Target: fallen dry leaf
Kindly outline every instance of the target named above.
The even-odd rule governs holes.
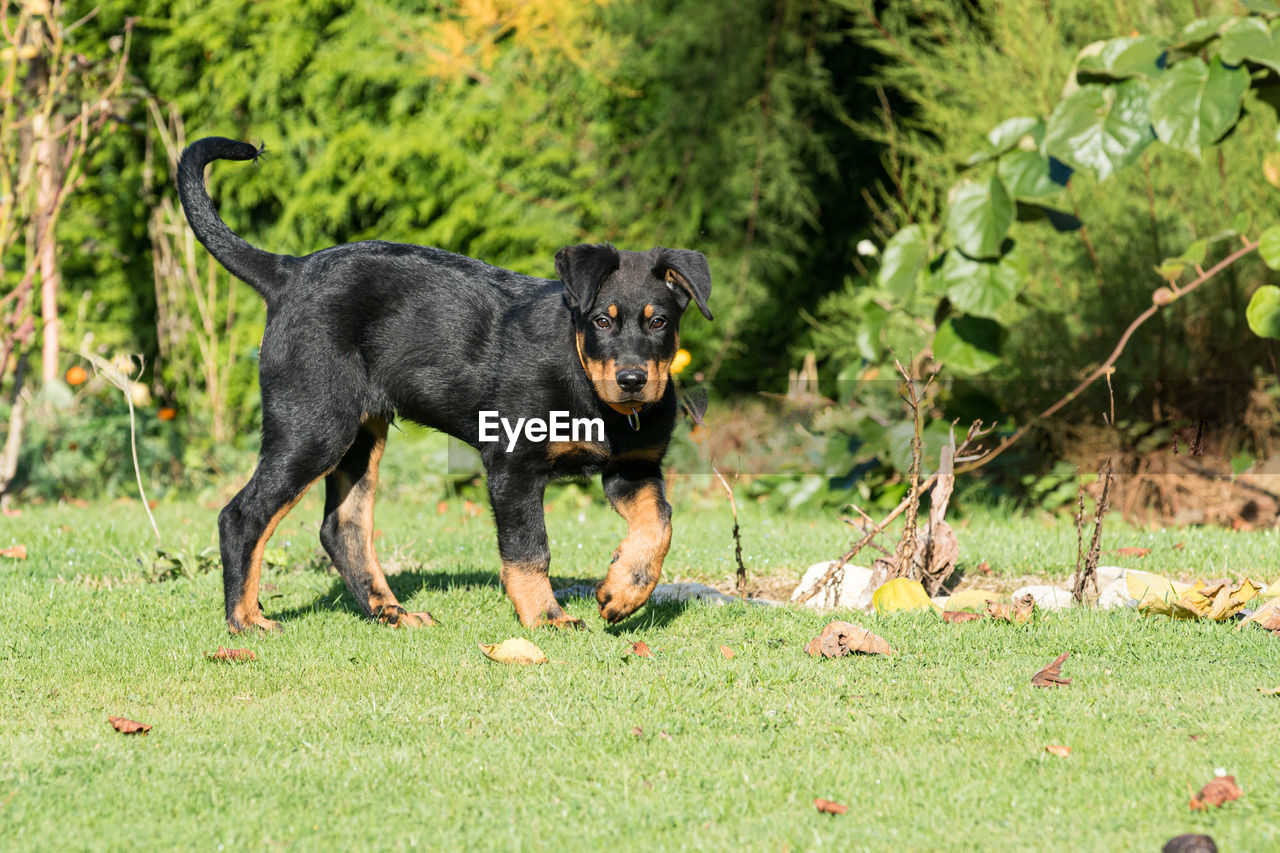
[[[152,725],[142,723],[125,718],[114,716],[110,716],[107,721],[119,732],[126,734],[133,734],[140,733],[145,734],[152,729]]]
[[[857,625],[837,619],[825,626],[820,635],[810,642],[806,647],[806,652],[814,657],[821,655],[828,658],[840,657],[854,653],[891,655],[896,653],[884,639]]]
[[[1161,853],[1218,853],[1218,848],[1210,836],[1199,834],[1183,834],[1170,839],[1161,849]]]
[[[1028,594],[1011,603],[987,602],[986,615],[996,620],[1023,624],[1031,618],[1035,610],[1035,601],[1034,596]]]
[[[663,739],[669,741],[673,740],[672,736],[668,734],[668,733],[664,731],[660,731],[658,736]]]
[[[919,581],[898,577],[885,582],[874,591],[871,602],[877,613],[886,613],[924,609],[937,608]]]
[[[847,806],[829,800],[818,798],[814,798],[814,804],[818,811],[823,813],[835,815],[845,814],[848,810]]]
[[[1215,778],[1204,786],[1197,795],[1193,796],[1190,801],[1191,810],[1207,809],[1209,806],[1220,807],[1225,803],[1237,799],[1243,795],[1243,791],[1236,785],[1234,776],[1228,775]]]
[[[990,601],[999,601],[1005,597],[1001,593],[989,590],[977,589],[968,589],[956,592],[949,596],[946,602],[946,609],[955,611],[973,610],[979,612],[983,612]]]
[[[26,546],[21,544],[10,547],[0,549],[0,557],[4,557],[16,559],[26,559],[28,555]]]
[[[1233,616],[1243,608],[1244,604],[1256,597],[1261,591],[1261,586],[1246,577],[1238,585],[1226,580],[1217,581],[1207,585],[1199,580],[1176,601],[1170,605],[1171,614],[1176,618],[1207,618],[1217,621],[1222,621]]]
[[[1173,550],[1183,550],[1186,546],[1186,542],[1180,542],[1173,545]]]
[[[1036,602],[1034,596],[1027,594],[1013,601],[1014,609],[1014,619],[1015,623],[1020,624],[1024,623],[1030,619],[1036,608]]]
[[[963,611],[944,611],[942,615],[943,622],[954,624],[983,619],[983,615],[978,613]]]
[[[636,737],[643,737],[644,733],[643,729],[639,726],[633,726],[630,733]]]
[[[219,646],[216,652],[208,653],[206,659],[212,661],[221,661],[236,662],[257,660],[256,655],[253,651],[246,649],[232,649]]]
[[[1047,687],[1071,684],[1071,678],[1063,679],[1060,673],[1062,665],[1071,652],[1064,652],[1051,663],[1036,673],[1031,680],[1032,685],[1038,687]]]
[[[523,665],[548,663],[547,657],[535,644],[525,638],[512,638],[497,644],[487,644],[479,643],[479,648],[486,657],[497,662]]]
[[[637,641],[632,643],[629,649],[630,653],[643,658],[652,658],[653,656],[647,644],[643,641]]]
[[[1071,747],[1064,745],[1045,745],[1045,751],[1059,757],[1068,757],[1071,752]]]
[[[1141,558],[1146,556],[1150,553],[1151,549],[1146,547],[1121,547],[1114,551],[1115,554],[1123,556],[1129,556]]]
[[[988,562],[984,561],[978,565],[977,570],[980,573],[988,576],[992,574],[992,571],[990,567]]]
[[[1260,687],[1256,689],[1262,694],[1265,695],[1280,695],[1280,687],[1272,688],[1264,688]]]
[[[1254,623],[1266,630],[1273,631],[1280,629],[1280,597],[1275,597],[1270,599],[1260,607],[1248,618],[1244,620],[1237,626],[1236,630],[1240,630],[1247,624]]]
[[[727,659],[732,659],[735,655],[732,649],[725,645],[721,645],[720,650],[721,654]]]

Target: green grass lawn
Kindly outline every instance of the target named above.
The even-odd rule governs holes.
[[[380,550],[399,569],[391,583],[410,609],[431,609],[443,625],[422,631],[393,631],[360,619],[335,575],[296,567],[314,560],[320,495],[311,495],[282,525],[275,541],[289,563],[267,571],[264,610],[287,626],[283,635],[227,638],[217,573],[162,583],[143,583],[134,556],[151,538],[138,502],[25,509],[21,517],[0,520],[0,547],[21,541],[31,552],[27,561],[0,560],[0,848],[425,847],[431,849],[585,849],[1154,850],[1179,832],[1209,832],[1224,851],[1280,848],[1280,766],[1273,756],[1280,701],[1256,690],[1280,685],[1280,640],[1258,629],[1143,618],[1129,611],[1039,615],[1031,625],[943,624],[932,616],[845,615],[886,637],[899,656],[812,661],[800,649],[831,617],[789,608],[696,605],[647,608],[618,627],[605,626],[588,600],[569,604],[591,632],[530,634],[553,661],[540,667],[507,667],[484,660],[476,644],[526,635],[496,583],[496,548],[489,518],[403,496],[379,504]],[[959,522],[963,567],[985,560],[1001,575],[1062,575],[1075,556],[1071,523],[989,511]],[[1275,579],[1275,534],[1136,530],[1109,520],[1105,547],[1151,546],[1141,568],[1210,575],[1245,570]],[[786,517],[749,503],[741,508],[747,561],[756,574],[796,578],[807,564],[837,555],[851,532],[831,514]],[[691,481],[675,484],[676,530],[667,575],[724,583],[734,574],[725,502]],[[604,505],[563,490],[550,495],[553,574],[559,583],[601,576],[623,527]],[[192,501],[162,505],[157,514],[168,544],[192,551],[213,543],[216,510]],[[1188,793],[1212,778],[1217,767],[1235,775],[1246,796],[1210,813],[1188,811]],[[1033,689],[1029,676],[1065,650],[1068,687]],[[219,644],[252,648],[259,660],[230,666],[204,660]],[[109,714],[153,724],[146,737],[119,735],[107,725]],[[842,817],[816,813],[814,796],[849,805]],[[654,649],[648,661],[625,654],[636,638]],[[1050,743],[1073,747],[1065,760],[1043,752]]]

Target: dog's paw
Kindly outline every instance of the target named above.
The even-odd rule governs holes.
[[[228,629],[230,634],[237,634],[258,631],[269,633],[277,633],[282,632],[283,628],[278,622],[266,618],[260,614],[247,616],[240,620],[228,620]]]
[[[548,617],[535,624],[539,626],[554,627],[563,630],[573,630],[578,631],[589,630],[586,625],[581,619],[569,616],[562,613],[562,614],[556,617]]]
[[[642,607],[648,599],[651,590],[649,586],[626,584],[611,584],[608,579],[597,589],[596,596],[601,617],[609,623],[616,623],[631,615]]]
[[[419,612],[405,612],[400,618],[398,627],[412,628],[427,627],[436,627],[439,623],[429,612],[423,611]]]
[[[372,614],[375,621],[392,627],[415,628],[436,626],[438,623],[430,613],[425,611],[417,612],[409,612],[399,604],[377,607]]]

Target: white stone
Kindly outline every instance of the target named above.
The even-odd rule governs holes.
[[[1099,591],[1111,585],[1117,580],[1123,578],[1126,571],[1125,568],[1113,566],[1100,566],[1096,568],[1097,578],[1097,587]],[[1076,574],[1073,572],[1066,585],[1069,588],[1074,588],[1076,580]]]
[[[1125,578],[1121,577],[1101,589],[1097,602],[1099,608],[1107,609],[1119,607],[1136,607],[1138,602],[1129,595],[1127,584]]]
[[[737,601],[764,606],[777,606],[782,603],[769,599],[744,599],[722,593],[713,587],[690,582],[659,584],[655,587],[648,602],[656,605],[700,600],[720,604],[724,604]],[[555,598],[561,602],[573,598],[594,598],[596,587],[589,584],[578,584],[556,591]]]
[[[837,574],[832,583],[804,602],[804,606],[817,610],[859,608],[859,603],[871,581],[873,570],[860,566],[845,565]],[[807,569],[790,600],[795,601],[817,585],[825,575],[834,561],[827,561],[812,565]]]
[[[1012,593],[1011,597],[1014,601],[1028,594],[1034,597],[1038,609],[1045,610],[1058,610],[1073,606],[1074,602],[1071,591],[1050,585],[1029,585],[1020,588]]]

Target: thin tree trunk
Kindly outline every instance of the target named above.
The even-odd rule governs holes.
[[[44,120],[38,119],[34,124],[38,138],[36,151],[38,182],[36,208],[38,212],[38,224],[35,230],[41,282],[42,352],[42,383],[48,385],[59,377],[59,323],[57,299],[60,281],[56,252],[56,242],[48,222],[53,216],[57,203],[59,180],[55,138],[57,129]]]

